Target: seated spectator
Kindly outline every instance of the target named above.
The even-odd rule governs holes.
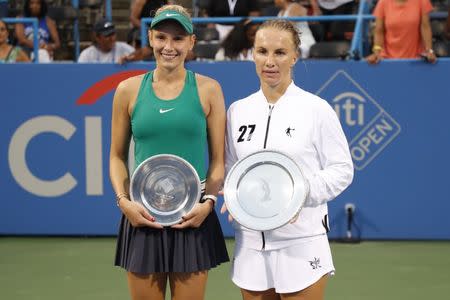
[[[26,53],[18,47],[10,45],[8,42],[9,34],[7,26],[5,22],[0,19],[0,63],[4,63],[25,62],[29,62],[30,60]]]
[[[236,17],[259,16],[260,14],[258,0],[210,0],[209,4],[204,13],[204,17]],[[228,34],[233,28],[234,26],[228,23],[223,24],[213,24],[208,26],[215,26],[219,33],[219,40],[223,41]]]
[[[307,11],[304,7],[299,4],[294,2],[291,0],[274,0],[275,4],[280,10],[277,17],[294,17],[307,16]],[[300,33],[300,41],[301,41],[300,45],[301,57],[306,59],[309,55],[309,51],[310,47],[316,43],[316,42],[307,22],[303,21],[304,22],[295,22],[298,29]]]
[[[436,57],[432,48],[432,33],[429,18],[429,14],[433,9],[429,0],[418,0],[414,1],[400,0],[379,0],[373,13],[376,18],[374,40],[374,44],[372,49],[373,53],[366,58],[369,64],[375,64],[384,58],[406,59],[424,56],[428,62],[435,63]]]
[[[94,44],[82,51],[77,62],[84,63],[119,63],[121,58],[135,51],[133,47],[124,42],[116,41],[116,33],[114,24],[107,20],[103,19],[94,24],[93,28],[94,40]]]
[[[337,15],[354,14],[356,10],[356,0],[310,0],[314,15],[324,15],[328,16],[333,15]],[[354,29],[354,21],[332,21],[330,22],[323,22],[321,23],[325,33],[325,37],[330,40],[350,40],[352,37],[352,33]]]
[[[166,4],[171,1],[163,0],[136,0],[131,4],[130,13],[130,20],[132,28],[128,35],[127,42],[132,45],[138,41],[134,38],[140,35],[141,19],[145,17],[153,17],[156,11],[162,6]],[[140,46],[140,44],[136,46]]]
[[[251,23],[251,20],[246,19],[236,24],[232,31],[230,32],[222,43],[222,46],[216,54],[215,59],[218,60],[253,60],[252,51],[255,37],[257,29],[259,24],[255,23]]]
[[[45,0],[25,0],[24,4],[23,15],[18,17],[38,18],[38,30],[39,52],[38,51],[39,62],[52,62],[54,51],[60,47],[60,41],[55,21],[47,16],[47,4]],[[31,53],[31,58],[33,58],[33,35],[34,37],[33,27],[31,23],[22,24],[18,23],[15,27],[15,31],[18,42],[27,52]]]

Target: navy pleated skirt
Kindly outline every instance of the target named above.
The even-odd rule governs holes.
[[[134,273],[143,274],[162,272],[194,272],[208,270],[215,267],[221,263],[229,261],[229,257],[227,252],[223,234],[216,212],[212,211],[199,228],[174,229],[167,227],[160,229],[155,229],[147,227],[133,227],[128,221],[125,216],[122,215],[117,242],[115,265]]]

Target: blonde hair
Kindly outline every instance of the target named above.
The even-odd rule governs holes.
[[[281,31],[285,31],[291,34],[293,44],[294,44],[295,51],[298,53],[300,52],[300,46],[301,42],[299,37],[300,33],[296,26],[291,22],[287,20],[279,19],[274,19],[266,21],[260,25],[257,31],[268,28],[271,28],[276,29]]]
[[[186,9],[182,6],[174,4],[169,4],[161,7],[156,11],[155,16],[155,17],[163,12],[167,10],[171,10],[176,11],[181,14],[182,14],[187,17],[190,21],[192,21],[190,15]]]

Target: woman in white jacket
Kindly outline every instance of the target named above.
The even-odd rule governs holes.
[[[297,87],[292,80],[292,69],[298,59],[300,42],[296,27],[286,20],[272,20],[262,24],[257,31],[253,55],[261,86],[260,90],[244,99],[234,102],[228,110],[227,128],[226,165],[227,171],[240,159],[261,149],[276,149],[284,152],[294,158],[301,167],[310,185],[310,193],[297,219],[278,229],[263,232],[250,230],[234,223],[236,243],[232,269],[232,281],[240,287],[244,300],[257,299],[303,299],[314,300],[323,299],[327,277],[334,272],[332,257],[326,233],[329,231],[328,222],[327,202],[339,195],[353,180],[353,166],[347,142],[336,114],[326,101]]]

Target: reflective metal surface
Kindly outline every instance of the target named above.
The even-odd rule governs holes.
[[[168,226],[181,222],[181,217],[190,211],[199,199],[201,194],[201,188],[199,176],[193,166],[185,160],[175,155],[163,154],[153,156],[147,159],[138,166],[133,174],[130,184],[130,195],[132,200],[139,202],[144,205],[157,222],[164,226]]]
[[[238,223],[247,228],[261,231],[274,229],[282,226],[286,224],[298,214],[309,192],[309,187],[300,168],[295,161],[285,154],[279,151],[269,150],[263,150],[252,154],[238,161],[232,168],[227,175],[224,187],[224,199],[229,212]]]

